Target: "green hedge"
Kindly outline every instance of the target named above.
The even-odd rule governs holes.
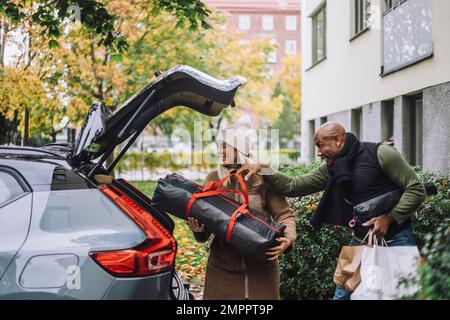
[[[419,269],[421,290],[409,299],[432,300],[450,300],[450,227],[442,225],[434,234],[430,233],[426,238],[426,242],[421,251],[422,256],[425,262]]]
[[[340,250],[343,245],[347,244],[351,237],[351,233],[348,228],[329,226],[324,226],[319,234],[314,232],[309,222],[310,216],[314,211],[321,197],[321,193],[304,197],[288,199],[296,214],[297,224],[297,238],[295,250],[291,254],[283,256],[280,262],[281,276],[281,282],[280,286],[281,296],[285,299],[331,299],[334,292],[335,286],[332,280]],[[422,250],[426,241],[441,228],[449,227],[450,223],[448,176],[444,175],[418,172],[422,181],[434,181],[438,186],[439,194],[426,200],[419,209],[415,218],[415,236],[418,246]],[[318,166],[316,164],[310,167],[299,168],[285,167],[281,171],[293,176],[303,174]],[[425,268],[422,272],[422,278],[429,276],[429,270]],[[441,278],[437,276],[428,281],[434,281]],[[425,253],[421,251],[423,257],[428,257]],[[447,282],[449,276],[447,272]]]
[[[146,152],[134,151],[126,153],[119,163],[117,170],[121,172],[130,170],[135,171],[140,170],[144,167],[150,171],[153,171],[159,168],[167,168],[174,172],[186,168],[208,171],[213,170],[217,165],[218,159],[216,154],[210,154],[203,152],[193,152],[189,154],[190,163],[182,163],[176,164],[173,160],[172,153],[168,151],[156,152]],[[278,155],[280,164],[295,164],[300,154],[297,150],[281,149],[273,152],[273,155]],[[206,163],[210,156],[210,163]]]

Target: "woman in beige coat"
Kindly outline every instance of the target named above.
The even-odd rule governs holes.
[[[277,238],[279,245],[267,251],[268,263],[263,264],[247,256],[243,256],[239,251],[215,237],[213,238],[207,263],[203,300],[218,300],[231,299],[235,300],[248,299],[260,299],[275,300],[280,299],[279,288],[279,272],[278,257],[283,253],[292,250],[296,237],[295,217],[285,198],[276,193],[265,184],[261,176],[256,176],[246,183],[249,195],[249,206],[267,216],[271,216],[275,222],[286,226],[284,237]],[[217,181],[231,173],[235,172],[242,164],[250,161],[249,147],[240,134],[226,134],[226,138],[218,139],[219,146],[220,162],[217,169],[209,174],[203,183],[207,184],[210,181]],[[187,222],[193,232],[198,242],[207,242],[211,235],[207,230],[194,219],[190,218]],[[221,188],[242,190],[235,178],[231,177]],[[228,198],[233,196],[236,201],[242,201],[237,194],[227,194]]]

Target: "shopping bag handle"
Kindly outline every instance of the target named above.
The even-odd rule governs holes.
[[[372,247],[374,243],[375,246],[383,246],[388,247],[388,245],[384,237],[380,239],[380,244],[378,243],[378,239],[376,235],[372,235],[370,230],[366,235],[362,242],[364,242],[367,237],[369,236],[368,243],[369,246]],[[370,233],[370,237],[369,235]]]
[[[370,231],[368,232],[367,233],[360,243],[360,244],[364,244],[370,233]]]

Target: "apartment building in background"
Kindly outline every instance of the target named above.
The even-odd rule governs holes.
[[[425,170],[450,172],[450,1],[434,0],[303,0],[301,9],[302,73],[302,102],[301,139],[302,162],[307,163],[316,160],[313,134],[320,125],[328,121],[338,121],[348,130],[356,134],[361,140],[377,142],[390,141],[411,165],[422,166]]]
[[[205,0],[208,6],[217,10],[225,13],[229,16],[226,27],[236,29],[241,31],[245,34],[245,38],[241,40],[244,44],[254,37],[263,36],[267,36],[272,37],[273,41],[277,44],[277,50],[273,55],[269,57],[268,65],[272,72],[282,67],[281,58],[288,55],[296,55],[300,53],[300,11],[301,5],[300,0],[249,0],[245,1],[241,0]]]

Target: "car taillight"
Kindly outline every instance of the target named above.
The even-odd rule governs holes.
[[[93,252],[90,254],[92,258],[111,274],[121,277],[145,276],[168,271],[173,267],[176,254],[176,241],[168,231],[152,216],[119,190],[113,186],[102,185],[98,188],[120,207],[145,233],[148,239],[136,247],[124,250],[97,252]]]

